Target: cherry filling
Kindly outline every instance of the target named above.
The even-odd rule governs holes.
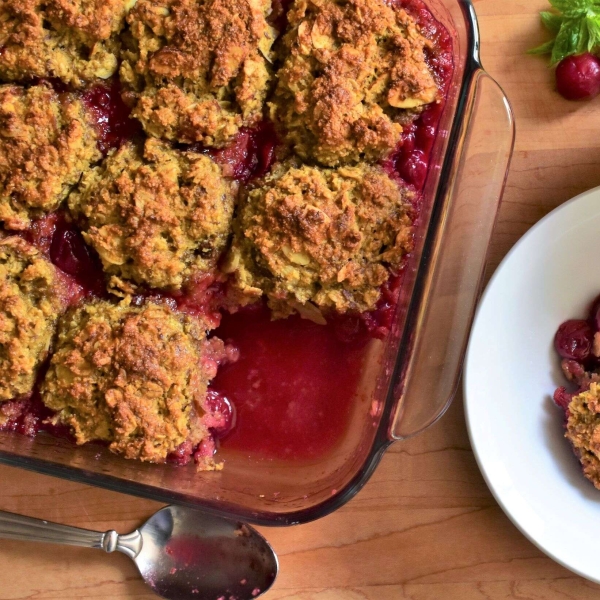
[[[48,215],[32,223],[31,227],[24,233],[24,237],[49,257],[51,261],[59,270],[65,284],[78,287],[77,292],[71,291],[75,296],[73,303],[84,295],[100,297],[106,296],[106,290],[101,262],[96,252],[86,244],[79,230],[74,223],[70,222],[62,212],[56,212]]]
[[[591,352],[593,342],[594,332],[589,323],[585,320],[570,320],[565,322],[561,325],[556,333],[554,342],[556,350],[562,358],[580,362],[582,363],[587,360]]]
[[[86,91],[83,95],[83,100],[94,120],[98,135],[98,147],[103,154],[107,154],[110,149],[117,148],[124,142],[132,138],[142,130],[138,121],[130,117],[130,109],[123,101],[121,97],[121,90],[118,81],[114,81],[109,85],[96,85]]]
[[[51,416],[51,413],[38,398],[34,398],[33,394],[23,398],[7,401],[0,404],[0,421],[4,421],[0,424],[0,431],[6,431],[17,432],[31,437],[37,434],[42,427],[45,419]]]
[[[227,343],[226,356],[217,357],[214,368],[219,367],[206,399],[207,414],[202,421],[212,434],[197,447],[187,440],[168,457],[169,462],[180,465],[214,455],[218,439],[224,448],[261,459],[314,460],[332,451],[344,436],[355,408],[361,372],[370,339],[384,339],[391,329],[403,277],[402,270],[384,286],[376,310],[362,315],[328,315],[326,325],[319,325],[296,316],[273,322],[266,304],[260,303],[231,314],[226,309],[226,283],[216,276],[203,276],[189,282],[185,289],[176,295],[150,289],[133,301],[151,298],[168,302],[180,310],[206,320],[215,329],[213,334]],[[414,16],[422,30],[433,42],[427,58],[440,88],[442,100],[425,108],[413,123],[406,126],[398,149],[381,164],[394,178],[399,178],[418,192],[414,205],[414,217],[418,219],[421,192],[425,183],[447,91],[453,74],[452,41],[446,29],[437,22],[421,0],[391,0]],[[86,245],[77,227],[60,214],[53,214],[33,224],[26,237],[46,253],[63,274],[73,304],[84,296],[107,296],[100,262],[95,252]],[[222,165],[226,175],[245,183],[266,174],[273,164],[279,142],[271,124],[265,121],[256,128],[243,128],[232,144],[225,149],[209,150],[197,144],[182,147],[209,154]],[[83,93],[84,101],[94,118],[99,132],[99,146],[104,154],[140,132],[139,123],[129,117],[129,109],[121,98],[118,82],[105,85],[97,85]],[[60,435],[65,433],[44,423],[50,415],[35,391],[31,396],[0,404],[6,418],[3,428],[31,435],[41,428]],[[575,338],[560,342],[575,357],[589,339],[587,331],[579,330]],[[288,0],[276,0],[272,19],[280,29],[284,26]],[[565,403],[566,396],[558,391],[557,402]]]
[[[429,105],[414,122],[404,127],[401,140],[397,148],[388,158],[383,161],[383,167],[393,176],[399,176],[401,180],[418,191],[422,191],[429,169],[431,154],[437,134],[438,125],[444,107],[443,103]]]
[[[195,151],[210,155],[214,160],[222,166],[224,175],[244,183],[264,175],[269,171],[275,159],[275,151],[279,143],[273,125],[265,120],[254,128],[241,128],[233,142],[225,148],[216,150],[206,148],[200,144],[194,144],[188,147]]]
[[[207,426],[218,438],[224,438],[234,429],[236,417],[235,407],[229,399],[225,396],[213,389],[209,389],[207,393],[206,403],[209,410],[209,417],[205,422]]]
[[[284,32],[287,25],[287,12],[293,0],[272,0],[272,11],[268,19],[278,32]]]
[[[86,244],[79,230],[71,223],[62,218],[58,222],[50,247],[50,258],[53,263],[64,272],[73,277],[76,282],[81,286],[86,294],[98,297],[106,297],[106,290],[101,262],[96,252]]]

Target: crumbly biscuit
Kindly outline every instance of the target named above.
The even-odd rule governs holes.
[[[146,132],[151,135],[181,142],[200,142],[209,146],[222,147],[244,126],[250,126],[261,120],[270,78],[271,47],[276,33],[266,20],[270,7],[269,0],[140,0],[127,19],[130,27],[120,73],[121,80],[135,100],[132,116],[140,120]]]
[[[415,22],[404,10],[392,8],[381,0],[295,0],[288,14],[289,29],[283,39],[282,52],[284,63],[277,75],[278,82],[271,106],[271,115],[281,134],[302,158],[315,160],[329,167],[364,160],[376,160],[388,153],[398,144],[402,131],[402,122],[412,118],[411,114],[424,105],[437,101],[440,96],[433,74],[425,60],[425,50],[431,44],[420,32]]]
[[[297,167],[290,163],[277,166],[260,187],[249,191],[234,225],[234,241],[224,269],[234,275],[234,282],[243,302],[253,301],[265,293],[275,316],[285,316],[296,311],[313,320],[324,321],[320,309],[362,312],[374,308],[380,296],[380,286],[389,278],[389,268],[398,268],[402,258],[412,247],[411,209],[409,203],[413,192],[402,188],[379,167],[365,165],[327,169],[304,166]]]
[[[102,157],[97,145],[97,135],[82,102],[71,94],[57,94],[48,84],[40,84],[26,89],[12,84],[0,85],[0,220],[8,229],[27,229],[31,220],[56,209],[80,178],[82,172]]]
[[[156,288],[178,289],[190,275],[212,270],[228,240],[234,204],[234,185],[223,177],[221,167],[206,155],[173,149],[161,140],[149,138],[143,147],[133,142],[127,143],[107,158],[103,164],[85,174],[78,189],[69,197],[69,207],[74,214],[83,217],[83,237],[99,254],[106,273],[112,277],[111,285],[131,292],[133,288],[123,280]]]
[[[136,0],[1,0],[0,10],[0,80],[15,81],[38,77],[57,78],[70,85],[81,87],[87,81],[110,78],[116,71],[118,64],[119,45],[118,34],[124,26],[124,17]]]
[[[59,314],[66,305],[60,293],[60,282],[56,269],[38,250],[19,237],[7,237],[0,240],[0,400],[4,401],[22,396],[31,392],[40,366],[48,354]]]
[[[135,307],[126,300],[117,306],[104,300],[90,303],[68,313],[60,323],[57,346],[41,389],[43,403],[56,412],[54,422],[67,424],[72,428],[78,444],[100,439],[109,442],[111,450],[126,457],[152,462],[161,462],[182,443],[188,440],[197,445],[209,433],[201,421],[205,408],[207,383],[215,374],[214,364],[209,360],[204,366],[205,330],[200,321],[177,312],[165,304],[148,303]]]
[[[574,396],[568,406],[567,415],[567,428],[565,436],[571,443],[575,452],[581,463],[585,477],[589,479],[596,488],[600,489],[600,382],[591,382],[588,389]]]

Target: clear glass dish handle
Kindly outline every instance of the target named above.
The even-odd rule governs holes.
[[[395,413],[392,417],[389,436],[392,440],[404,439],[418,433],[436,421],[451,403],[457,388],[468,337],[480,291],[488,247],[504,187],[514,141],[514,123],[511,109],[503,90],[483,69],[477,67],[473,73],[465,103],[466,119],[454,142],[454,163],[448,171],[452,174],[439,201],[440,214],[424,273],[420,274],[422,301],[412,326],[414,345],[402,377],[395,384],[394,393],[397,400]]]

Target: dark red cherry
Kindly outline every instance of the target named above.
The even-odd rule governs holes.
[[[562,358],[575,360],[580,362],[586,360],[589,356],[592,348],[594,333],[589,323],[585,320],[570,320],[563,323],[557,331],[554,340],[554,344],[557,352]]]
[[[104,278],[99,257],[85,242],[81,234],[74,225],[60,219],[56,226],[50,247],[50,257],[52,262],[64,272],[74,277],[77,283],[81,285],[88,291],[98,296],[103,296],[105,292]]]
[[[212,418],[205,417],[206,423],[213,433],[219,437],[224,437],[233,429],[235,422],[235,408],[228,398],[214,390],[208,389],[206,396],[206,404],[211,414]]]
[[[556,69],[556,81],[557,91],[565,98],[569,100],[575,100],[590,99],[596,96],[600,93],[600,60],[594,55],[589,53],[586,53],[574,56],[570,56],[562,60],[558,65]]]
[[[428,164],[427,158],[422,150],[416,149],[411,153],[410,157],[399,165],[399,172],[401,177],[408,183],[414,185],[416,189],[421,189],[426,179]]]

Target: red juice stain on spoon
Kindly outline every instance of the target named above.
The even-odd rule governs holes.
[[[345,342],[337,333],[335,324],[319,325],[296,316],[273,321],[267,308],[262,304],[225,316],[214,334],[239,348],[239,360],[220,369],[211,387],[234,403],[236,411],[236,425],[221,443],[224,448],[240,451],[254,458],[294,460],[309,460],[324,456],[340,442],[349,424],[356,397],[366,345],[364,336]]]

